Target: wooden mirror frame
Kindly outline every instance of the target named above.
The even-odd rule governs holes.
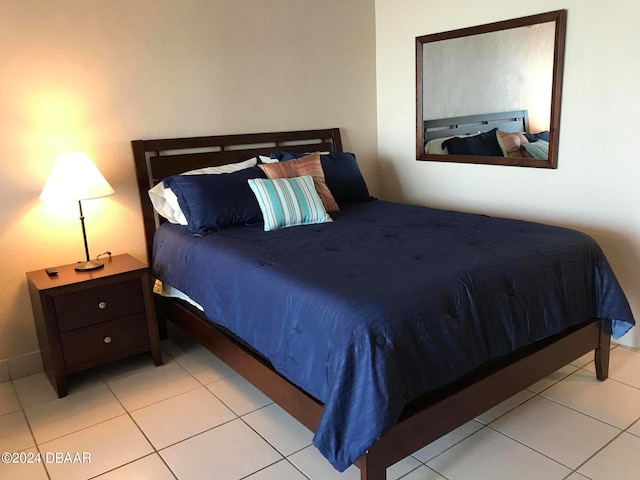
[[[564,58],[567,10],[559,10],[550,12],[523,17],[472,27],[416,37],[416,159],[420,161],[430,161],[500,165],[546,168],[557,169],[559,136],[561,98]],[[424,151],[425,140],[424,136],[423,89],[423,48],[425,44],[445,40],[534,25],[547,22],[555,22],[554,56],[553,61],[553,76],[552,80],[549,137],[549,154],[547,160],[471,155],[450,155],[427,154]]]

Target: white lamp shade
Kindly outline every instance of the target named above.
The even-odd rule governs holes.
[[[59,155],[39,198],[44,201],[55,200],[73,200],[77,201],[102,197],[111,195],[115,192],[85,152],[70,152]]]

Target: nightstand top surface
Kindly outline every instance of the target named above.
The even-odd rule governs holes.
[[[128,254],[123,254],[119,255],[115,255],[110,258],[100,258],[104,263],[104,267],[96,270],[81,272],[75,270],[76,263],[53,267],[59,272],[54,276],[48,276],[44,268],[39,270],[33,271],[26,274],[29,281],[39,290],[44,290],[66,286],[134,271],[147,269],[149,267]]]

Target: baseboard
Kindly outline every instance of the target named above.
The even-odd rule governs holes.
[[[9,373],[9,367],[8,362],[7,360],[4,360],[0,361],[0,383],[3,383],[8,381],[11,379]]]
[[[43,371],[43,366],[40,351],[36,351],[32,352],[0,361],[0,383],[6,382],[38,373]]]
[[[43,371],[43,366],[40,351],[38,350],[26,354],[4,360],[0,360],[0,383],[2,383],[35,374]],[[618,344],[634,349],[638,350],[640,347],[633,342],[625,342],[620,340],[616,341],[612,340],[612,347]]]

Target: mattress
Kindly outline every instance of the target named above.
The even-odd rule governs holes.
[[[233,227],[204,236],[193,236],[185,227],[166,223],[156,231],[153,264],[155,278],[183,292],[200,305],[209,319],[225,327],[270,361],[274,369],[325,405],[313,443],[340,472],[362,456],[368,447],[396,423],[405,405],[414,398],[457,379],[524,346],[596,317],[610,320],[614,338],[623,335],[634,323],[629,305],[601,249],[591,237],[573,230],[521,221],[371,200],[347,205],[333,215],[335,222],[264,232],[261,225]]]

